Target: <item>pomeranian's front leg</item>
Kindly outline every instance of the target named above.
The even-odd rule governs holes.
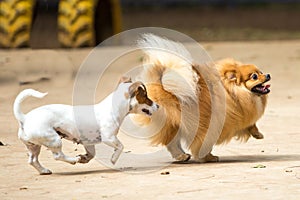
[[[188,161],[191,157],[191,155],[184,152],[181,146],[180,140],[179,140],[177,136],[176,135],[173,139],[167,146],[168,151],[171,153],[172,157],[176,159],[176,161],[183,162],[184,162]]]
[[[254,138],[259,139],[263,139],[264,137],[265,136],[261,133],[259,131],[255,123],[254,125],[249,127],[250,128],[247,128],[249,132]]]

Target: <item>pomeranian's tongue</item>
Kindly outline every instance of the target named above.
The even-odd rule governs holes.
[[[265,85],[263,89],[264,90],[268,89],[269,87],[270,89],[270,84],[266,85]]]

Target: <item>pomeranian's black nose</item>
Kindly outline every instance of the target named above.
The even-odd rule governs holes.
[[[271,78],[270,74],[267,74],[265,75],[267,80],[270,80]]]

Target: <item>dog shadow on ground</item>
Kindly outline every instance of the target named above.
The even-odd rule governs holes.
[[[81,175],[98,174],[104,174],[115,173],[119,171],[112,169],[98,169],[100,170],[95,170],[79,171],[63,172],[56,172],[52,175],[65,176],[72,176]]]
[[[240,163],[250,163],[263,162],[267,162],[282,161],[280,162],[289,161],[300,161],[300,155],[298,154],[290,154],[284,155],[280,154],[282,155],[245,155],[225,156],[220,156],[219,159],[220,159],[219,162],[213,162],[216,164],[221,164]],[[193,160],[189,160],[191,161],[181,163],[179,162],[172,162],[177,165],[181,164],[190,164],[194,165],[197,164],[201,165],[206,164],[213,164],[211,163],[200,163]]]
[[[89,170],[65,172],[56,172],[52,175],[63,176],[72,176],[81,175],[100,174],[105,174],[120,173],[137,174],[145,174],[154,172],[162,169],[166,166],[168,166],[173,163],[166,163],[164,166],[164,167],[160,165],[156,165],[139,167],[133,167],[115,168],[111,168],[95,170]],[[99,164],[99,168],[100,167],[103,165]]]
[[[115,169],[111,168],[95,170],[80,171],[66,172],[57,172],[53,175],[62,176],[71,176],[82,175],[99,174],[103,174],[118,173],[122,172],[132,174],[150,173],[156,171],[162,170],[165,167],[171,168],[186,167],[193,165],[205,166],[206,165],[221,165],[225,164],[244,163],[251,163],[270,162],[279,161],[277,162],[292,161],[300,161],[300,155],[296,154],[291,154],[287,155],[248,155],[226,156],[220,156],[220,161],[215,163],[201,163],[191,160],[187,162],[173,162],[165,163],[164,167],[160,166],[154,166],[132,167],[128,167]]]
[[[240,163],[240,162],[244,163],[251,162],[249,163],[256,162],[264,162],[283,161],[300,161],[300,155],[296,154],[290,154],[286,155],[248,155],[230,156],[225,156],[220,158],[220,162],[223,163]]]

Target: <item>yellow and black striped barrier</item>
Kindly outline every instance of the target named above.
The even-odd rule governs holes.
[[[5,48],[12,48],[25,47],[29,45],[31,25],[32,25],[32,19],[34,3],[34,0],[1,0],[0,3],[0,47]]]
[[[44,0],[0,0],[0,47],[5,48],[31,47],[46,48],[50,44],[59,47],[75,48],[80,47],[94,46],[98,43],[110,36],[120,32],[122,28],[122,23],[121,8],[119,0]],[[50,19],[52,24],[56,25],[55,27],[48,25]],[[51,33],[52,38],[47,37],[46,33]],[[48,40],[57,40],[52,42]],[[39,11],[42,7],[43,11]]]

